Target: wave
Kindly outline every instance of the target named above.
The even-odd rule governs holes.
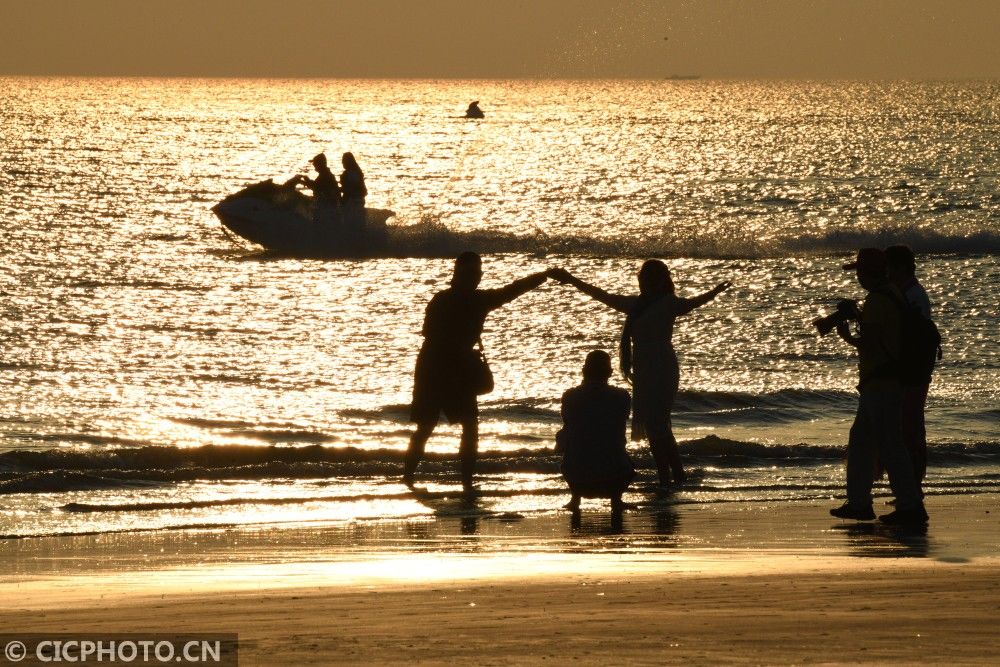
[[[29,431],[20,431],[12,434],[8,432],[7,436],[15,440],[60,443],[78,443],[87,445],[108,446],[125,446],[137,447],[147,444],[142,441],[133,439],[110,436],[81,433],[41,433]]]
[[[923,254],[1000,254],[1000,232],[989,230],[957,230],[948,232],[898,226],[885,226],[872,229],[841,230],[812,234],[797,234],[762,240],[752,234],[729,230],[725,233],[672,233],[651,237],[616,237],[598,238],[582,235],[548,235],[539,229],[529,235],[487,230],[454,230],[430,218],[413,224],[389,226],[389,245],[385,255],[391,257],[453,257],[463,251],[470,250],[485,254],[570,255],[637,258],[656,257],[688,257],[712,259],[747,259],[849,253],[861,247],[885,246],[903,243]]]
[[[826,416],[832,411],[851,413],[856,409],[857,397],[853,392],[791,388],[765,393],[698,391],[679,391],[673,413],[679,422],[696,419],[701,422],[719,424],[737,421],[745,423],[787,423],[816,417],[818,412]]]
[[[0,453],[0,494],[43,493],[141,487],[147,485],[202,481],[282,479],[318,479],[398,476],[405,453],[400,449],[366,449],[313,445],[302,447],[234,445],[209,445],[193,448],[158,446],[104,450],[18,450]],[[804,444],[764,444],[708,436],[680,443],[680,450],[691,463],[721,467],[738,467],[822,465],[837,462],[843,457],[843,446]],[[561,457],[545,446],[506,452],[483,452],[476,467],[480,473],[501,475],[525,473],[558,474]],[[929,459],[936,466],[1000,463],[1000,442],[934,444],[930,448]],[[421,474],[451,476],[455,475],[455,454],[431,453],[425,456]],[[648,470],[656,466],[645,446],[632,452],[635,467]]]
[[[202,285],[184,284],[153,280],[114,280],[80,279],[67,279],[67,286],[80,289],[123,288],[130,288],[156,290],[204,292],[209,291],[211,287]]]
[[[107,477],[75,471],[55,470],[53,471],[35,472],[19,476],[0,482],[0,494],[39,493],[90,491],[109,489],[147,488],[154,484],[148,479],[131,479],[120,477]]]
[[[713,417],[726,421],[737,418],[752,420],[756,417],[768,421],[793,421],[804,418],[813,418],[818,410],[825,413],[831,410],[854,411],[857,401],[856,393],[836,390],[815,390],[790,388],[771,392],[761,393],[726,391],[703,391],[681,390],[675,399],[673,414],[680,419],[697,416],[701,422]],[[549,423],[558,423],[560,419],[559,405],[550,398],[528,398],[509,401],[485,401],[480,404],[480,416],[486,420],[495,419],[511,422],[525,421]],[[348,409],[338,412],[345,419],[359,419],[367,422],[376,421],[402,422],[408,420],[409,404],[390,404],[372,409]]]
[[[798,236],[784,240],[780,243],[782,248],[792,253],[829,253],[852,252],[863,247],[883,247],[896,244],[906,244],[917,253],[928,254],[1000,254],[1000,233],[993,231],[942,232],[929,229],[919,229],[884,227],[871,230],[848,230],[832,231],[817,235]]]

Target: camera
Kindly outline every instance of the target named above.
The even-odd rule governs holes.
[[[857,301],[849,299],[842,299],[838,302],[836,311],[824,317],[818,318],[812,322],[818,331],[820,336],[825,336],[840,323],[861,319]]]

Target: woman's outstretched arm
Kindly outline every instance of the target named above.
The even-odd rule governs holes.
[[[487,309],[492,310],[498,308],[532,290],[540,286],[548,278],[552,277],[552,269],[536,273],[514,281],[502,288],[481,291],[486,299]]]
[[[552,277],[563,284],[570,284],[585,294],[619,312],[628,313],[631,309],[635,301],[635,297],[615,295],[588,283],[574,276],[564,269],[552,269],[551,273]]]
[[[715,286],[714,288],[694,297],[683,299],[683,306],[679,309],[678,314],[682,315],[687,313],[706,304],[718,296],[722,292],[731,287],[731,281],[724,281]]]

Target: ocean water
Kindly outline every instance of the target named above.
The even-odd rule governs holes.
[[[691,503],[836,496],[843,486],[842,453],[855,404],[856,362],[846,345],[816,336],[809,322],[861,290],[840,266],[857,247],[905,242],[919,253],[918,275],[930,294],[946,344],[927,407],[931,460],[928,495],[1000,489],[1000,311],[1000,82],[881,83],[658,81],[297,81],[0,78],[0,535],[18,536],[181,527],[397,520],[422,521],[467,511],[446,501],[457,489],[457,430],[441,426],[419,475],[429,492],[416,499],[397,482],[408,433],[407,409],[424,305],[448,281],[452,257],[465,248],[483,252],[486,288],[555,265],[613,291],[633,292],[640,260],[660,256],[671,265],[680,294],[694,294],[725,278],[734,288],[681,322],[674,335],[683,373],[674,424],[695,481],[669,502]],[[484,338],[498,388],[482,400],[481,499],[473,511],[503,517],[553,512],[567,500],[552,447],[561,392],[578,382],[583,356],[591,349],[615,350],[623,318],[565,286],[548,284],[490,316]],[[388,256],[362,261],[326,261],[271,257],[226,237],[209,207],[250,182],[305,173],[314,153],[353,151],[368,175],[369,205],[396,211]],[[641,485],[653,480],[647,448],[635,447]],[[471,99],[479,99],[487,117],[478,123],[460,117]]]

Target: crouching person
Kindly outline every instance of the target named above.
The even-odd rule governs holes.
[[[562,472],[572,492],[572,499],[567,508],[575,512],[579,507],[581,497],[596,498],[610,498],[614,513],[622,510],[622,495],[634,478],[636,473],[626,450],[626,426],[630,411],[630,396],[626,390],[608,385],[612,372],[610,355],[602,351],[591,351],[584,362],[582,384],[566,391],[562,398],[563,427],[556,435],[556,451],[563,453]]]

